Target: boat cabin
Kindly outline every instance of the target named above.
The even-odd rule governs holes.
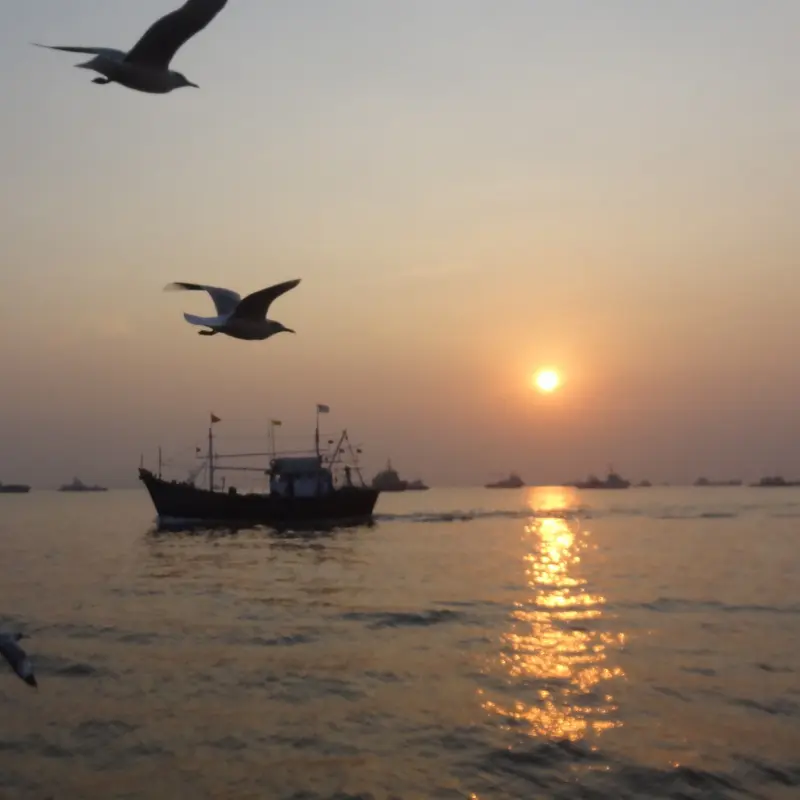
[[[322,459],[316,455],[311,457],[284,457],[272,459],[270,463],[270,469],[266,471],[270,478],[270,493],[286,497],[313,497],[329,494],[334,491],[333,478],[331,471],[322,465]]]

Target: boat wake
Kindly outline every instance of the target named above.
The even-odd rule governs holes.
[[[576,511],[571,510],[565,511],[558,510],[556,511],[538,512],[526,509],[518,510],[487,510],[427,512],[420,512],[404,514],[374,514],[375,522],[436,523],[467,522],[483,519],[529,519],[535,517],[546,517],[573,518],[578,515]]]
[[[640,517],[654,520],[687,521],[697,520],[722,521],[741,518],[751,512],[765,511],[759,508],[711,511],[693,507],[610,508],[593,508],[584,506],[556,509],[532,509],[528,508],[508,509],[480,509],[464,510],[460,509],[401,513],[374,513],[374,520],[379,523],[392,523],[396,522],[433,524],[438,523],[467,522],[488,519],[518,519],[522,520],[554,518],[567,519],[599,519]],[[767,512],[769,518],[791,518],[800,517],[800,512],[785,511]]]

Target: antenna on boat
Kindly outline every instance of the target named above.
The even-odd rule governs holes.
[[[158,448],[158,471],[157,473],[159,480],[162,476],[162,449],[160,445]]]

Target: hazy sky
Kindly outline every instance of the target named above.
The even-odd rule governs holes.
[[[800,361],[796,355],[800,314],[800,2],[779,0],[232,0],[211,26],[180,51],[173,65],[202,87],[157,97],[90,83],[94,74],[73,67],[82,57],[30,47],[29,42],[127,47],[177,0],[29,0],[5,4],[0,22],[0,454],[0,480],[52,485],[72,478],[134,486],[140,452],[179,452],[204,440],[209,410],[219,414],[220,449],[250,447],[273,416],[310,444],[317,401],[331,405],[326,431],[347,427],[365,449],[370,474],[390,456],[401,473],[440,484],[479,483],[517,469],[527,481],[556,482],[602,471],[609,462],[629,477],[674,480],[780,471],[800,476]],[[255,343],[199,335],[181,316],[214,309],[206,295],[161,292],[173,280],[208,282],[246,293],[295,276],[303,283],[274,304],[270,315],[299,332]],[[542,364],[560,369],[565,382],[560,393],[544,398],[530,390],[530,375]]]

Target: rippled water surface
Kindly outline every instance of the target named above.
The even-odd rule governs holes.
[[[0,663],[0,798],[277,798],[298,800],[420,798],[798,798],[800,788],[800,489],[663,489],[579,493],[568,489],[446,490],[381,496],[377,526],[322,536],[281,537],[262,531],[155,534],[148,497],[140,491],[66,495],[48,492],[0,496],[0,628],[24,631],[41,689],[32,691]]]

